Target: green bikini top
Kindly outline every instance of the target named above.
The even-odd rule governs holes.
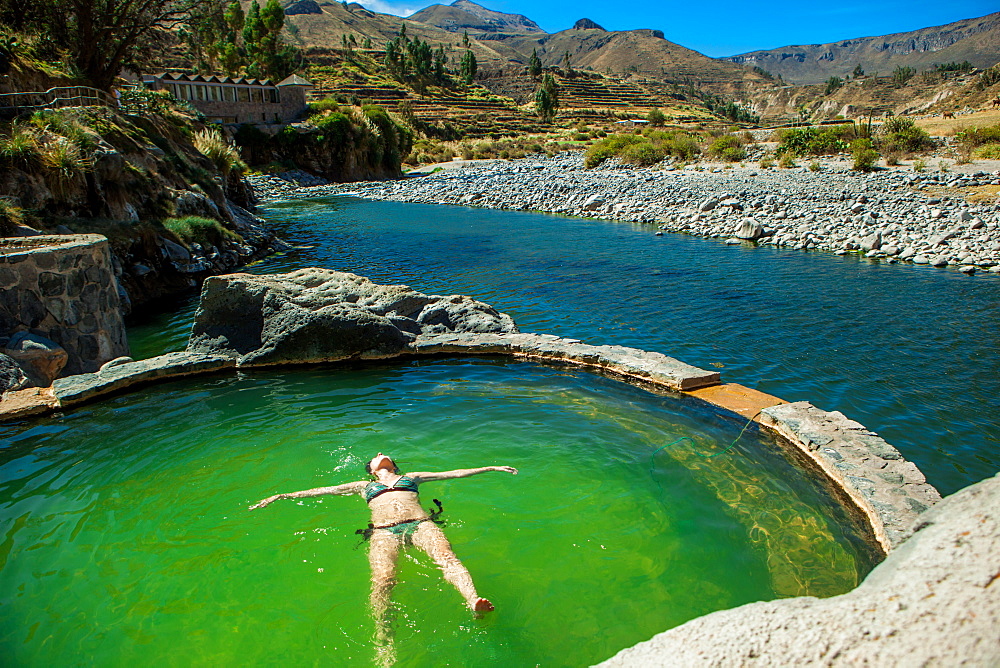
[[[372,481],[364,488],[363,495],[365,499],[368,503],[381,494],[392,491],[404,491],[417,492],[418,483],[406,476],[401,476],[391,486],[387,486],[380,482],[376,481]]]

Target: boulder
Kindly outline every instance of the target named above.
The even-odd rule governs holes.
[[[14,359],[9,356],[4,354],[0,354],[0,396],[9,391],[15,391],[30,386],[30,382],[21,368]]]
[[[68,361],[68,352],[56,343],[42,336],[23,331],[13,335],[7,343],[3,353],[13,359],[21,368],[33,384],[42,387],[48,387],[59,374]]]
[[[751,218],[746,218],[741,224],[734,235],[736,238],[748,240],[755,240],[760,238],[763,234],[763,227]]]
[[[863,238],[860,243],[861,249],[866,251],[877,250],[881,248],[882,240],[882,236],[880,231],[876,231],[876,232]]]
[[[581,208],[587,211],[593,211],[600,208],[606,204],[606,199],[599,195],[592,195],[584,202]]]
[[[258,276],[239,274],[211,277],[205,281],[188,348],[190,352],[231,356],[241,366],[324,362],[351,358],[376,359],[398,355],[419,336],[453,333],[514,333],[518,331],[511,317],[469,297],[425,295],[402,285],[377,285],[363,276],[312,267],[285,274]]]
[[[995,665],[1000,652],[1000,596],[996,596],[997,556],[1000,552],[1000,475],[963,489],[917,517],[910,536],[852,592],[825,599],[806,597],[754,603],[697,618],[619,653],[600,666],[827,666],[836,665],[905,666]]]

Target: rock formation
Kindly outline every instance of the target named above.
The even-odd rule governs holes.
[[[364,277],[312,267],[281,275],[258,276],[239,274],[209,278],[204,285],[188,348],[192,352],[227,355],[238,359],[240,365],[255,365],[333,361],[350,358],[376,359],[395,356],[420,335],[455,333],[517,333],[517,328],[510,316],[498,312],[488,305],[465,296],[428,296],[401,285],[389,286],[377,285]]]
[[[966,488],[947,498],[919,517],[910,538],[888,556],[853,592],[827,599],[806,597],[755,603],[701,617],[618,653],[601,666],[767,666],[860,665],[884,666],[963,665],[995,665],[1000,655],[1000,583],[1000,475]]]

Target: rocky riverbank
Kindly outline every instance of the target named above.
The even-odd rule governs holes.
[[[251,177],[251,183],[261,201],[349,194],[377,200],[462,205],[496,209],[527,210],[649,224],[652,232],[686,233],[736,244],[748,242],[795,249],[857,254],[891,263],[903,261],[939,267],[955,267],[968,274],[984,271],[1000,274],[1000,202],[986,191],[1000,184],[1000,171],[990,172],[965,165],[968,171],[915,172],[910,168],[893,168],[866,174],[853,172],[842,162],[823,163],[818,172],[806,168],[764,169],[747,167],[662,170],[619,166],[585,170],[581,152],[568,152],[549,158],[471,163],[421,177],[392,181],[315,185],[313,180],[300,187],[296,174]],[[971,192],[977,192],[982,201],[969,201]]]

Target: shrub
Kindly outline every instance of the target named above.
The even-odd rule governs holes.
[[[633,164],[643,166],[649,166],[657,163],[663,160],[665,156],[664,152],[650,142],[644,142],[627,146],[621,154],[622,161],[628,164]]]
[[[196,149],[211,160],[217,169],[226,177],[232,172],[241,173],[248,168],[241,158],[238,149],[227,140],[217,128],[207,128],[195,133],[193,142]]]
[[[325,112],[340,112],[340,106],[334,98],[328,97],[321,100],[314,101],[307,104],[307,115],[311,116],[321,114]]]
[[[787,169],[792,168],[797,166],[795,162],[791,153],[784,153],[779,156],[778,165],[780,168]]]
[[[689,161],[694,159],[702,152],[699,144],[695,138],[686,134],[679,133],[667,142],[667,150],[669,154],[680,160]]]
[[[92,162],[84,155],[79,146],[66,137],[57,136],[40,144],[39,151],[43,168],[54,177],[57,182],[64,185],[89,170]]]
[[[1000,143],[1000,125],[979,128],[974,127],[956,134],[956,139],[960,145],[969,147],[971,149],[989,143]]]
[[[651,125],[656,126],[660,126],[664,125],[666,121],[666,117],[662,111],[658,108],[654,108],[648,113],[647,119]]]
[[[873,170],[875,163],[878,158],[878,153],[876,152],[870,139],[858,138],[851,143],[851,151],[853,159],[852,169],[856,171],[868,172]]]
[[[933,147],[933,142],[928,133],[915,125],[912,119],[901,117],[890,117],[882,126],[877,136],[878,145],[885,152],[912,152]]]
[[[204,247],[209,245],[220,246],[224,240],[242,242],[242,237],[225,227],[218,221],[207,218],[195,216],[187,216],[179,218],[169,218],[163,222],[163,227],[171,233],[182,245],[189,246],[193,243],[198,243]]]
[[[775,153],[782,155],[789,153],[796,156],[813,155],[831,155],[845,150],[849,147],[846,138],[854,136],[854,126],[848,124],[820,128],[814,127],[785,129],[777,131],[776,138],[779,143]]]
[[[809,166],[809,170],[813,172],[817,172],[821,170],[821,168],[820,163],[816,160],[814,160],[810,162]]]
[[[759,167],[762,169],[770,169],[774,167],[774,160],[768,155],[764,155],[766,156],[762,157],[759,163]]]
[[[727,134],[719,137],[712,142],[708,149],[709,154],[729,162],[736,162],[745,159],[746,153],[740,138],[731,134]]]
[[[615,134],[600,140],[591,145],[586,152],[585,157],[585,167],[590,168],[598,166],[606,160],[619,155],[629,146],[644,142],[643,138],[637,135],[629,134]]]
[[[895,151],[886,152],[885,159],[887,166],[895,166],[899,165],[900,158],[900,154]]]
[[[977,148],[974,152],[974,156],[979,159],[996,160],[1000,160],[1000,143],[990,143]]]
[[[923,172],[926,168],[926,163],[923,159],[919,159],[912,162],[912,167],[913,171],[918,172]]]

